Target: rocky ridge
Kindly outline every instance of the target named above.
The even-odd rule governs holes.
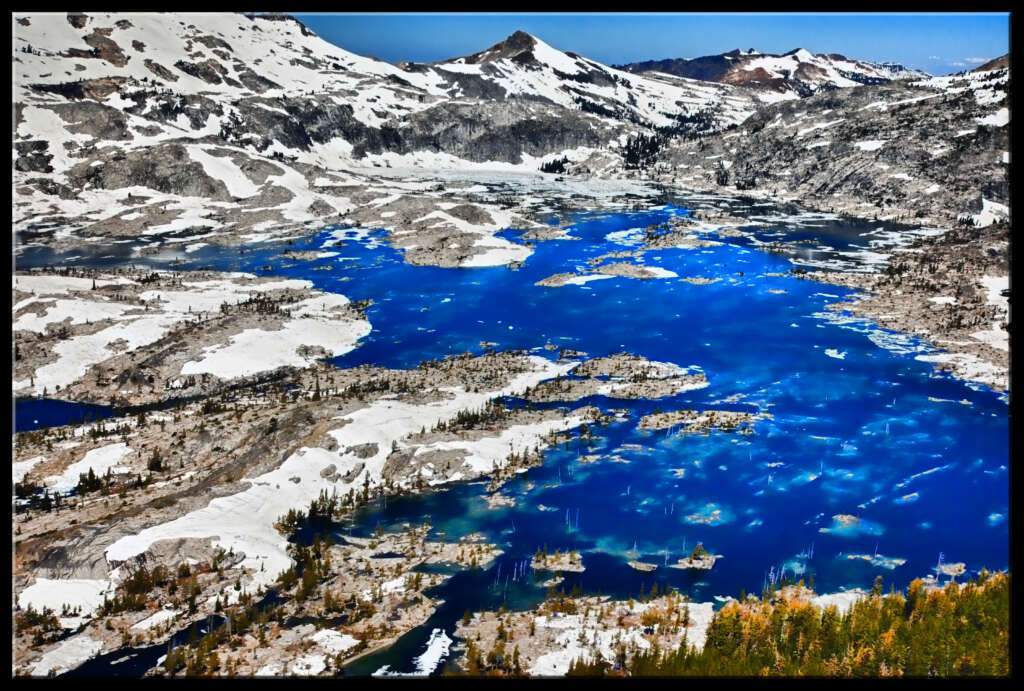
[[[821,91],[828,91],[852,86],[885,84],[896,80],[929,77],[926,73],[889,62],[879,63],[848,58],[839,54],[815,54],[803,48],[798,48],[783,54],[765,54],[752,49],[743,50],[737,49],[721,54],[688,59],[681,58],[645,61],[621,66],[621,68],[639,74],[664,73],[681,77],[742,86],[754,89],[759,92],[758,97],[765,101],[785,100],[805,97]]]

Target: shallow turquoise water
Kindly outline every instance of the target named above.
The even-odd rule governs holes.
[[[721,278],[715,285],[694,286],[677,279],[637,280],[617,278],[551,289],[533,285],[543,277],[585,266],[587,258],[630,247],[606,240],[607,233],[648,225],[684,211],[671,206],[638,213],[581,214],[569,230],[576,240],[540,242],[522,268],[446,269],[405,265],[399,253],[375,240],[345,241],[330,249],[342,255],[302,263],[280,258],[281,250],[320,249],[333,228],[287,247],[269,246],[245,253],[209,248],[186,257],[180,268],[216,268],[307,278],[320,288],[375,302],[367,313],[374,329],[355,351],[334,360],[340,367],[365,363],[408,368],[423,360],[465,351],[482,352],[482,340],[551,357],[547,342],[599,356],[622,351],[705,370],[711,386],[657,402],[592,398],[575,404],[629,410],[628,420],[593,430],[599,435],[588,450],[575,443],[549,452],[546,462],[505,487],[519,502],[513,509],[487,510],[479,482],[364,509],[351,529],[357,534],[427,519],[449,538],[482,530],[507,552],[488,571],[458,574],[438,592],[447,602],[425,626],[409,634],[393,649],[361,662],[348,671],[364,675],[387,663],[395,670],[410,670],[434,626],[450,631],[465,609],[533,605],[544,593],[528,579],[510,580],[514,562],[529,557],[540,546],[581,549],[587,572],[567,576],[565,586],[622,597],[648,590],[652,583],[677,587],[699,600],[760,590],[769,571],[813,577],[820,592],[870,584],[877,573],[898,587],[929,573],[942,551],[946,561],[965,561],[970,569],[1008,567],[1008,407],[1000,395],[942,376],[912,357],[922,346],[857,320],[845,320],[824,309],[845,290],[783,275],[793,264],[733,238],[711,248],[648,251],[643,262],[685,275]],[[759,422],[753,436],[724,433],[675,437],[635,429],[641,414],[680,407],[768,411],[774,418]],[[642,560],[671,564],[699,540],[723,557],[710,573],[661,568],[650,574],[627,567],[634,544]],[[907,560],[892,570],[844,556],[876,553]],[[827,228],[815,236],[823,244],[847,247],[850,229]],[[628,463],[580,464],[580,453],[615,455]],[[854,530],[833,523],[839,513],[862,518]],[[722,519],[706,524],[701,519],[717,509]],[[826,355],[826,349],[845,354],[842,360]]]

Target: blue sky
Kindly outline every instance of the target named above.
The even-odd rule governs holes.
[[[535,35],[552,45],[609,64],[673,57],[694,57],[741,48],[780,53],[799,47],[816,52],[832,52],[869,60],[897,62],[936,74],[957,72],[1008,52],[1009,16],[1005,13],[865,14],[553,14],[299,14],[295,15],[322,37],[350,51],[390,61],[437,61],[483,50],[519,28]]]

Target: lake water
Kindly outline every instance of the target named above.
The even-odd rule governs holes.
[[[656,402],[592,398],[572,404],[628,411],[627,420],[592,429],[597,435],[588,449],[574,443],[548,452],[545,463],[512,481],[503,491],[517,498],[515,508],[487,509],[482,482],[364,508],[349,529],[356,535],[428,520],[444,540],[482,531],[506,552],[489,569],[459,573],[436,591],[446,604],[392,648],[353,664],[346,673],[369,674],[388,664],[393,671],[410,671],[435,627],[450,633],[465,610],[533,606],[545,593],[531,578],[509,581],[514,562],[528,558],[540,547],[581,550],[586,572],[566,575],[564,586],[622,598],[671,585],[700,601],[760,591],[770,570],[814,579],[818,592],[869,586],[877,574],[898,587],[929,573],[939,558],[966,562],[969,570],[1008,568],[1008,409],[1005,396],[952,379],[913,357],[927,350],[920,343],[824,308],[849,291],[784,275],[794,266],[787,256],[760,251],[749,239],[724,238],[718,247],[648,251],[642,262],[679,274],[721,279],[711,285],[692,285],[678,279],[609,279],[551,289],[533,285],[546,276],[585,267],[588,259],[632,246],[613,233],[657,223],[685,210],[670,205],[640,212],[581,214],[571,219],[570,240],[540,242],[521,268],[448,269],[409,266],[376,233],[327,246],[335,228],[288,245],[265,245],[245,252],[208,247],[177,258],[175,268],[236,270],[309,279],[319,288],[374,302],[367,313],[374,330],[357,349],[333,361],[341,368],[366,363],[402,369],[449,353],[482,352],[481,341],[553,357],[543,346],[550,343],[599,356],[625,351],[655,360],[703,368],[710,386]],[[677,408],[707,408],[769,412],[751,436],[730,433],[678,436],[636,429],[641,414]],[[859,246],[871,224],[826,223],[798,229],[821,256]],[[665,568],[699,542],[723,557],[709,573]],[[299,262],[280,257],[283,249],[336,251],[340,255]],[[34,251],[19,257],[19,268],[68,258]],[[848,554],[877,555],[906,560],[892,570]],[[97,255],[71,262],[114,265],[141,259]],[[626,564],[632,557],[662,565],[652,573],[636,572]],[[832,516],[858,515],[857,526],[841,526]],[[601,461],[583,465],[579,456],[600,453]],[[766,240],[783,226],[764,226]]]
[[[13,432],[32,431],[48,427],[84,424],[111,417],[115,412],[107,406],[86,404],[50,399],[41,399],[25,398],[15,401]]]

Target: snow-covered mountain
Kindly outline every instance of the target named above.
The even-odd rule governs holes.
[[[723,54],[706,56],[690,59],[671,59],[640,62],[622,66],[624,70],[639,74],[665,73],[687,78],[748,87],[776,95],[776,99],[803,97],[823,90],[872,84],[881,84],[896,80],[928,77],[926,73],[889,62],[881,63],[853,59],[837,54],[814,54],[802,47],[783,54],[764,54],[752,49],[731,51]]]
[[[16,184],[14,227],[26,239],[101,237],[145,238],[169,242],[230,235],[247,242],[306,223],[339,220],[384,226],[392,216],[408,230],[438,234],[494,232],[505,211],[446,213],[436,192],[399,190],[375,177],[383,167],[480,168],[537,172],[544,160],[581,158],[601,150],[616,150],[632,135],[664,128],[696,134],[720,130],[744,121],[758,105],[747,90],[673,77],[631,75],[556,49],[520,31],[483,53],[434,65],[388,63],[357,55],[324,41],[294,18],[282,15],[113,13],[40,13],[15,16],[13,66],[16,127],[13,152]],[[381,201],[419,210],[409,217]]]
[[[894,119],[874,102],[910,104],[928,98],[927,114],[959,148],[983,142],[978,166],[999,168],[1005,148],[998,123],[979,131],[976,121],[1002,123],[1007,73],[986,72],[960,86],[902,68],[798,50],[779,56],[746,51],[692,60],[614,68],[555,48],[522,31],[481,52],[432,64],[392,64],[353,54],[321,39],[297,20],[283,15],[106,13],[16,14],[14,23],[15,173],[14,228],[27,241],[80,243],[95,237],[189,243],[258,240],[291,232],[298,225],[339,221],[391,230],[416,261],[458,264],[522,259],[494,232],[512,221],[514,197],[482,199],[431,179],[427,171],[482,170],[539,174],[540,164],[567,159],[569,171],[602,179],[649,178],[652,166],[625,165],[630,137],[659,134],[656,168],[665,166],[679,147],[712,164],[704,149],[721,149],[722,160],[737,161],[733,179],[746,170],[773,169],[784,152],[823,175],[834,168],[829,148],[816,140],[804,148],[805,129],[797,111],[802,101],[825,122],[856,123],[846,140],[923,141],[913,120]],[[686,160],[683,179],[718,178],[720,171]],[[770,136],[775,116],[793,119],[793,138]],[[963,108],[939,107],[937,98],[962,100]],[[745,172],[744,185],[760,185],[764,175]],[[386,168],[417,170],[402,181]],[[453,249],[439,260],[434,247]],[[973,180],[963,182],[964,193],[977,187]]]
[[[233,143],[293,155],[312,164],[343,154],[358,159],[367,153],[429,149],[447,152],[449,144],[428,121],[447,122],[453,110],[514,100],[540,106],[559,106],[597,119],[588,126],[596,131],[623,124],[644,127],[671,126],[680,118],[703,111],[714,111],[717,127],[738,123],[754,112],[754,100],[740,90],[688,80],[637,77],[555,49],[520,31],[483,53],[436,65],[396,65],[352,54],[319,38],[298,21],[284,16],[134,14],[50,15],[18,17],[15,35],[16,102],[48,110],[62,102],[91,102],[90,110],[107,115],[122,140],[154,143],[167,138],[228,134]],[[303,135],[284,122],[296,116],[288,104],[301,103],[314,109]],[[30,135],[47,117],[27,118],[19,135]],[[454,155],[478,161],[471,151],[452,151]],[[518,155],[505,155],[495,159],[518,162]],[[603,139],[581,135],[569,139]]]
[[[503,96],[536,99],[614,119],[661,127],[671,127],[683,116],[712,109],[720,124],[736,124],[746,118],[752,110],[752,98],[739,90],[666,75],[634,75],[604,65],[573,53],[563,52],[524,32],[518,31],[503,41],[480,53],[436,64],[435,68],[449,79],[461,82],[473,95],[481,92],[482,88],[473,89],[466,81],[484,82],[503,91]]]

